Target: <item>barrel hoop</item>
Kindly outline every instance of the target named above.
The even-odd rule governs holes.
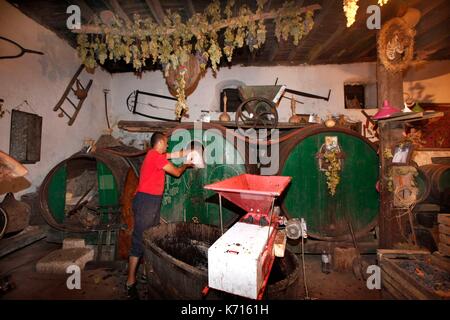
[[[94,160],[98,160],[106,164],[110,168],[115,179],[118,185],[118,189],[120,193],[123,189],[127,172],[128,166],[124,159],[113,155],[99,152],[93,153],[76,153],[70,157],[60,162],[54,167],[50,171],[44,179],[39,189],[39,202],[41,210],[41,213],[45,221],[52,227],[61,231],[81,233],[89,233],[96,230],[89,229],[77,226],[67,226],[66,224],[57,222],[54,218],[50,210],[47,199],[48,199],[48,189],[54,173],[69,161],[86,158]]]

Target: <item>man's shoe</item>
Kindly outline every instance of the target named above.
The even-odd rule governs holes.
[[[130,285],[127,284],[126,286],[127,294],[127,298],[130,300],[139,300],[139,296],[137,288],[137,283],[135,282],[134,284]]]

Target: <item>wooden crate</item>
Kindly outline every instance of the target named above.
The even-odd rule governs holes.
[[[442,255],[446,256],[450,256],[450,214],[442,213],[441,212],[438,216],[439,232],[439,246],[438,244],[439,251]]]
[[[378,249],[377,254],[378,262],[381,269],[381,281],[383,296],[389,296],[401,300],[425,300],[450,299],[450,273],[445,268],[444,263],[435,263],[441,258],[432,256],[428,250],[396,250]]]

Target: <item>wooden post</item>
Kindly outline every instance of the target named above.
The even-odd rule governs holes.
[[[401,138],[401,133],[403,128],[403,124],[398,122],[386,122],[380,121],[379,126],[379,130],[380,146],[379,150],[380,166],[380,178],[381,184],[379,224],[379,242],[380,248],[393,248],[395,243],[407,241],[403,236],[406,231],[403,227],[405,225],[403,216],[400,221],[404,230],[401,230],[398,219],[395,216],[399,213],[393,207],[393,196],[392,192],[388,190],[388,183],[390,167],[390,161],[384,157],[384,150],[388,149],[392,150]],[[403,109],[403,77],[402,73],[391,73],[384,67],[378,57],[377,64],[378,104],[380,108],[383,104],[384,100],[388,100],[391,105],[400,109]]]
[[[402,72],[394,73],[389,72],[382,64],[378,57],[377,62],[377,75],[378,99],[377,103],[380,108],[383,104],[383,100],[388,100],[391,105],[400,109],[403,109],[403,76]]]
[[[395,217],[403,212],[393,207],[393,192],[389,190],[388,182],[391,175],[391,159],[385,158],[384,151],[388,149],[393,150],[394,146],[402,139],[403,123],[397,122],[386,122],[380,121],[379,126],[380,147],[379,151],[380,165],[380,179],[381,183],[379,223],[379,248],[388,249],[394,248],[394,244],[404,242],[406,242],[406,223],[405,223],[407,216],[404,215],[400,218]]]

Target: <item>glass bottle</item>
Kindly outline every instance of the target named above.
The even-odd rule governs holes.
[[[321,255],[322,263],[322,272],[326,274],[329,274],[331,271],[331,255],[324,250],[323,252],[322,250],[322,257]]]

